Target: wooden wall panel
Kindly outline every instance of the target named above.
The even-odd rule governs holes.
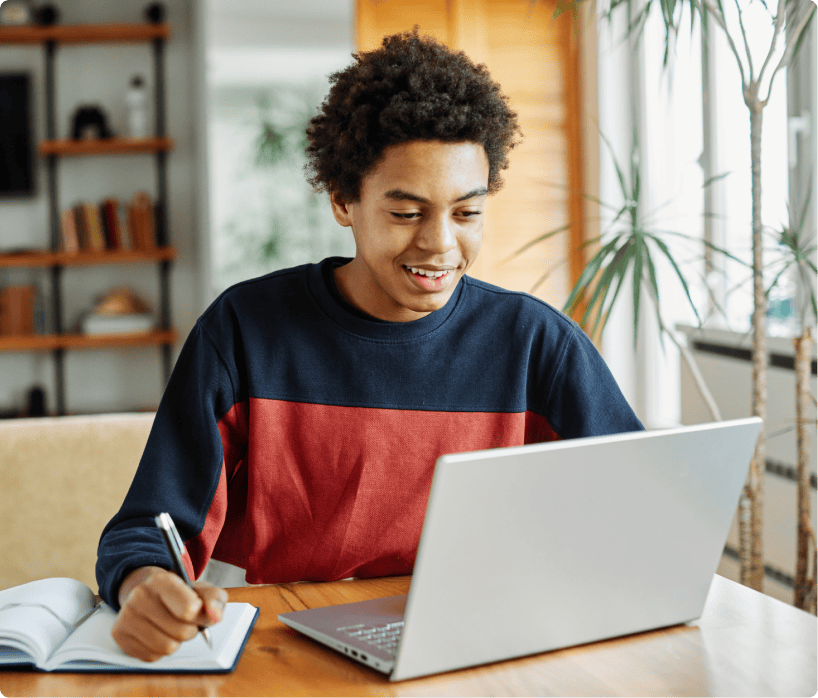
[[[571,91],[578,91],[576,65],[570,65],[574,29],[570,12],[553,18],[556,0],[533,2],[526,0],[357,0],[357,48],[367,50],[378,46],[383,36],[419,26],[421,34],[431,34],[454,49],[463,50],[475,61],[485,63],[519,115],[524,141],[510,153],[510,168],[504,172],[504,188],[488,200],[482,251],[470,274],[492,283],[515,290],[529,291],[548,269],[552,273],[535,294],[560,308],[583,264],[577,248],[582,240],[581,225],[570,234],[563,234],[516,257],[513,253],[538,235],[567,224],[572,210],[571,190],[581,191],[582,174],[578,124],[570,124],[570,119],[579,120],[578,101],[571,98]]]

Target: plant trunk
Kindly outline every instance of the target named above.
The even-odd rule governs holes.
[[[809,577],[810,538],[814,536],[810,524],[810,474],[809,459],[810,441],[808,425],[809,423],[810,373],[812,341],[810,328],[808,326],[801,335],[793,340],[795,351],[796,405],[797,471],[797,561],[794,585],[794,606],[806,610],[811,610],[815,580]]]
[[[752,414],[762,419],[761,431],[739,506],[739,529],[740,541],[741,583],[759,591],[763,590],[764,567],[762,530],[764,481],[766,454],[766,365],[767,361],[766,338],[766,300],[763,284],[763,267],[761,201],[761,139],[763,102],[758,99],[758,86],[754,85],[745,90],[745,101],[750,111],[751,139],[753,292],[754,296],[752,372]]]

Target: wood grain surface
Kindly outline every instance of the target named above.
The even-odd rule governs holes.
[[[144,695],[212,696],[313,695],[386,695],[405,696],[515,695],[560,696],[583,695],[762,695],[811,696],[816,693],[816,617],[720,577],[715,577],[702,618],[692,623],[470,669],[396,683],[297,633],[276,620],[280,612],[404,593],[408,589],[409,577],[383,579],[273,585],[230,590],[230,600],[251,602],[261,608],[259,619],[234,673],[223,675],[184,675],[42,674],[31,672],[0,671],[0,692],[7,696]]]

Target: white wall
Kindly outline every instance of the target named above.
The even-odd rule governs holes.
[[[203,308],[198,247],[202,229],[198,214],[198,173],[202,170],[201,121],[197,117],[202,60],[197,60],[199,45],[194,18],[195,4],[189,0],[165,0],[172,35],[166,47],[167,131],[176,145],[168,159],[169,233],[178,255],[171,274],[171,318],[181,337],[173,358]],[[57,137],[67,136],[71,115],[78,103],[97,102],[108,113],[113,130],[123,132],[125,125],[124,92],[131,75],[144,74],[151,89],[153,82],[151,51],[147,44],[57,47]],[[113,350],[66,353],[66,407],[73,412],[125,410],[158,404],[163,389],[161,351],[156,348]],[[116,156],[64,159],[59,164],[59,207],[66,207],[81,199],[97,201],[111,194],[126,199],[139,190],[155,191],[155,165],[152,156]],[[89,308],[96,296],[115,286],[128,285],[158,308],[160,279],[154,265],[115,266],[111,267],[78,267],[63,271],[64,310],[63,324],[70,327],[80,312]],[[33,199],[0,200],[0,250],[23,247],[44,249],[49,246],[47,185],[45,163],[39,161],[37,195]],[[37,383],[46,389],[49,409],[55,408],[54,372],[50,354],[0,354],[0,409],[22,408],[28,388]],[[146,3],[114,3],[103,0],[56,0],[63,24],[102,22],[140,22]],[[0,71],[25,70],[33,75],[36,140],[45,138],[44,65],[43,50],[38,46],[0,47]],[[49,288],[47,272],[25,270],[0,273],[0,284],[40,281],[43,288]]]
[[[205,267],[211,280],[207,292],[210,299],[232,283],[281,268],[318,260],[329,255],[354,255],[354,243],[348,229],[339,227],[332,216],[327,195],[312,196],[300,168],[306,159],[294,155],[289,167],[258,169],[251,165],[262,114],[279,126],[290,127],[294,118],[302,119],[304,109],[317,108],[329,88],[328,75],[349,65],[354,49],[354,3],[350,0],[318,0],[300,5],[289,0],[208,0],[203,3],[206,71],[207,152],[209,165],[207,211],[211,231],[209,261]],[[282,247],[272,258],[262,252],[269,239],[273,228]],[[292,214],[307,210],[312,211],[305,216]]]

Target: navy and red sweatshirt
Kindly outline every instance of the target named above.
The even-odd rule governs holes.
[[[184,345],[161,402],[139,467],[122,507],[105,528],[100,541],[96,572],[101,597],[116,609],[118,586],[127,572],[144,565],[172,566],[153,516],[169,511],[185,543],[187,570],[197,578],[211,557],[245,569],[248,584],[408,574],[412,571],[436,458],[442,454],[643,429],[596,349],[578,325],[541,300],[464,277],[445,307],[411,323],[392,323],[366,317],[343,301],[332,283],[332,270],[349,260],[332,258],[239,283],[223,293],[199,319]]]

